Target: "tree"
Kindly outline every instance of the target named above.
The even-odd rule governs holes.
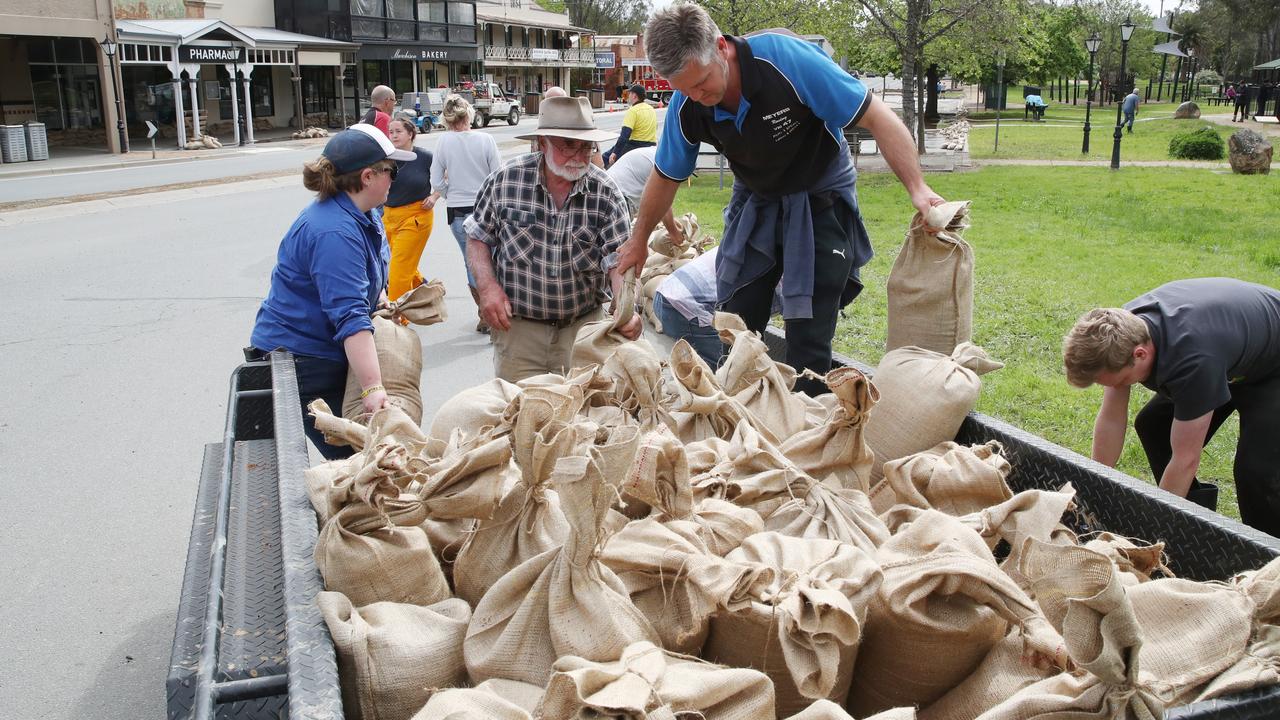
[[[790,0],[700,0],[700,3],[724,33],[740,35],[767,28],[787,28],[798,34],[821,34],[821,30],[814,30],[816,4]]]
[[[554,0],[537,0],[543,8],[553,12],[563,12],[567,10],[572,24],[579,27],[591,29],[600,34],[636,34],[640,32],[651,11],[650,3],[645,0]]]

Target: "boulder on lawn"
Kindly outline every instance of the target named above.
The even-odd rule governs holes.
[[[1261,134],[1251,129],[1243,129],[1231,135],[1228,141],[1229,151],[1229,161],[1233,172],[1240,174],[1268,174],[1273,154],[1273,148],[1269,141]]]
[[[1174,119],[1200,119],[1201,113],[1199,106],[1194,102],[1189,101],[1181,104],[1176,110],[1174,115]]]

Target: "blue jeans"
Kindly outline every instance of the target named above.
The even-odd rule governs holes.
[[[716,330],[709,326],[704,327],[686,318],[677,310],[670,305],[661,294],[655,294],[653,309],[656,317],[662,325],[662,334],[673,338],[686,340],[698,354],[713,370],[719,367],[723,353],[724,347]]]
[[[1126,126],[1128,131],[1132,133],[1136,112],[1123,112],[1124,120],[1122,124]]]
[[[449,225],[451,231],[461,250],[464,264],[466,271],[468,285],[472,288],[476,287],[474,278],[467,262],[467,238],[462,226],[466,216],[460,216],[453,220]]]

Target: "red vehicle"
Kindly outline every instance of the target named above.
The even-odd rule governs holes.
[[[643,85],[646,90],[647,98],[660,100],[665,104],[669,102],[674,91],[666,79],[659,77],[650,65],[634,65],[633,70],[635,81]]]

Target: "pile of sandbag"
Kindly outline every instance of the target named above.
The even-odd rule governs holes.
[[[967,149],[967,141],[971,126],[967,118],[967,113],[958,114],[955,121],[940,128],[939,133],[944,139],[941,149],[961,151]]]
[[[329,133],[327,129],[315,126],[306,126],[303,130],[297,131],[292,134],[292,139],[307,139],[328,137]]]
[[[639,279],[638,307],[647,324],[661,331],[661,324],[653,314],[653,302],[657,289],[666,278],[686,263],[696,258],[715,242],[702,230],[694,213],[686,213],[675,220],[684,238],[678,242],[670,236],[665,226],[661,224],[649,235],[649,254]]]
[[[855,368],[836,369],[823,378],[832,392],[813,399],[794,392],[795,371],[770,359],[763,340],[724,315],[716,323],[731,349],[715,373],[682,341],[663,359],[646,343],[620,340],[615,317],[580,336],[590,363],[565,374],[483,383],[446,401],[427,431],[396,405],[360,424],[313,403],[316,425],[332,443],[352,445],[355,455],[309,469],[307,486],[322,527],[315,554],[327,590],[317,599],[337,647],[346,713],[355,719],[572,718],[797,720],[1106,717],[1159,718],[1166,709],[1280,682],[1280,561],[1226,583],[1196,583],[1171,577],[1160,545],[1104,534],[1079,539],[1063,522],[1074,506],[1074,488],[1013,493],[1006,481],[1013,468],[998,442],[964,447],[953,440],[980,387],[979,373],[997,366],[967,343],[946,354],[909,346],[889,355],[874,383]]]

